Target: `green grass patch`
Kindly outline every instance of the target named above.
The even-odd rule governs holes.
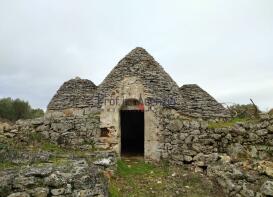
[[[179,166],[172,165],[167,162],[162,162],[158,164],[154,164],[146,163],[140,158],[136,159],[131,159],[119,160],[117,164],[117,170],[115,175],[111,177],[109,189],[109,193],[110,197],[144,197],[171,196],[200,197],[216,197],[221,196],[222,193],[217,186],[216,186],[202,175],[189,172],[189,169]]]
[[[110,197],[119,197],[123,194],[121,194],[118,187],[112,183],[111,185],[110,183],[109,189],[109,193]]]
[[[43,137],[40,133],[34,132],[29,132],[28,137],[31,142],[42,142],[43,141]]]
[[[19,166],[13,163],[8,161],[3,161],[5,162],[0,162],[0,170],[12,168]]]
[[[56,157],[52,158],[49,160],[52,164],[57,166],[67,164],[65,163],[69,163],[69,161],[68,160],[64,158],[59,158]]]
[[[147,163],[143,162],[145,161],[136,162],[135,164],[133,163],[128,164],[126,163],[122,160],[118,160],[117,165],[117,172],[120,176],[124,176],[139,175],[150,173],[152,171],[156,169],[154,165]]]
[[[228,121],[211,122],[208,123],[208,128],[212,129],[217,128],[225,128],[234,126],[237,123],[242,123],[244,122],[255,123],[259,121],[258,119],[242,118],[234,118]]]
[[[44,142],[42,143],[40,148],[45,151],[53,152],[58,153],[65,153],[66,151],[66,150],[62,148],[56,144],[55,144],[48,142]]]

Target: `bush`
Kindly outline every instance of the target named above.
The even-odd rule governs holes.
[[[15,111],[13,106],[13,102],[11,98],[5,98],[0,100],[0,117],[6,119],[10,120],[14,120],[15,118]]]
[[[32,109],[28,102],[18,99],[12,100],[14,99],[8,98],[2,98],[4,99],[0,99],[0,118],[6,119],[11,121],[15,121],[19,119],[27,119],[40,117],[44,115],[44,113],[42,109]]]
[[[230,107],[229,108],[233,116],[233,117],[242,118],[251,118],[258,117],[260,112],[261,112],[256,105],[250,104],[243,105],[237,104],[235,105],[234,105]]]

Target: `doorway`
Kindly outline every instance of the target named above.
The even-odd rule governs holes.
[[[121,110],[120,112],[121,126],[121,155],[132,156],[144,156],[144,112],[140,110]]]

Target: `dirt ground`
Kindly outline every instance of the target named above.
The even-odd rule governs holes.
[[[222,197],[223,193],[219,186],[212,181],[203,174],[194,172],[186,166],[178,166],[169,164],[165,162],[157,164],[150,164],[144,162],[143,158],[139,157],[126,157],[119,161],[116,174],[111,178],[110,185],[110,196],[113,197],[168,197],[176,196],[187,197]]]

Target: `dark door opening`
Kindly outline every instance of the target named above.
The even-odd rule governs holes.
[[[121,154],[124,155],[140,155],[144,156],[144,112],[139,110],[121,110],[120,112],[121,124]]]

